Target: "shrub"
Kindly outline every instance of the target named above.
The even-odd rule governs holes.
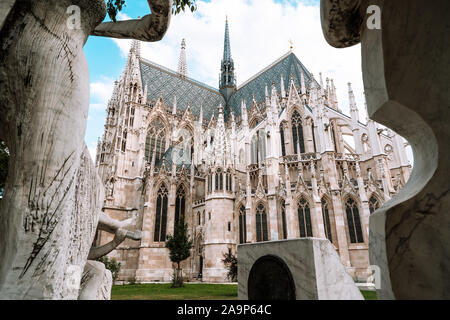
[[[112,274],[113,282],[114,283],[117,279],[118,278],[121,266],[121,263],[119,262],[114,258],[110,259],[106,256],[98,259],[96,260],[105,264],[106,269],[110,270]]]
[[[222,261],[227,269],[228,269],[227,277],[230,281],[235,282],[237,281],[237,273],[238,269],[237,262],[237,257],[230,250],[228,253],[224,253]]]

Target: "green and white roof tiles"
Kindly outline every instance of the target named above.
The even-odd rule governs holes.
[[[306,86],[308,89],[312,78],[311,74],[293,53],[289,52],[240,86],[227,103],[219,90],[190,78],[184,78],[178,73],[167,68],[141,58],[140,63],[142,83],[147,86],[147,95],[148,101],[156,101],[162,93],[164,103],[171,105],[176,95],[177,99],[177,109],[185,111],[189,104],[192,114],[198,117],[200,114],[200,109],[203,105],[203,116],[205,120],[209,120],[213,115],[217,118],[220,103],[226,109],[233,110],[233,113],[237,116],[241,114],[241,101],[245,99],[248,110],[249,109],[254,96],[257,103],[265,101],[265,91],[266,83],[270,90],[272,83],[275,83],[277,92],[281,92],[281,77],[283,77],[286,92],[289,92],[289,87],[291,75],[295,83],[295,87],[299,90],[301,85],[301,73],[303,73]]]

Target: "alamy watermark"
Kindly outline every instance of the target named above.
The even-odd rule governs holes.
[[[68,7],[66,12],[69,16],[66,21],[67,28],[70,30],[77,30],[81,29],[81,10],[79,6],[73,5]]]
[[[366,12],[369,16],[367,19],[367,28],[370,30],[380,30],[381,28],[381,8],[377,5],[369,5]]]

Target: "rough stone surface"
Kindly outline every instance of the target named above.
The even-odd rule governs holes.
[[[369,116],[399,133],[409,141],[413,148],[415,163],[410,179],[401,192],[370,217],[370,259],[372,265],[378,265],[381,270],[381,288],[377,290],[379,299],[450,299],[450,216],[449,141],[450,95],[447,87],[450,82],[450,38],[448,34],[450,27],[448,16],[450,2],[445,0],[429,1],[409,0],[387,1],[380,0],[348,1],[340,8],[345,11],[349,3],[353,3],[363,20],[360,30],[360,38],[362,46],[362,66]],[[326,38],[330,44],[340,48],[350,34],[327,31],[327,26],[338,17],[340,11],[328,10],[333,0],[322,0],[322,22]],[[377,5],[381,10],[381,29],[367,29],[366,14],[369,5]],[[351,25],[354,21],[348,19],[344,23]]]
[[[81,281],[79,297],[79,300],[110,300],[111,294],[111,290],[113,281],[111,272],[107,269],[103,263],[95,261],[88,261],[86,264]]]
[[[305,238],[301,239],[258,243],[238,246],[238,281],[239,285],[238,292],[238,296],[240,300],[247,300],[249,297],[249,283],[250,273],[256,261],[262,257],[271,256],[281,260],[288,268],[293,280],[295,288],[295,298],[298,300],[327,300],[331,299],[342,300],[359,300],[363,299],[362,295],[351,277],[347,272],[336,251],[328,240],[311,238]],[[262,293],[257,297],[274,298],[269,291],[266,294]]]
[[[93,241],[104,197],[103,187],[84,143],[84,139],[89,102],[89,74],[83,47],[88,37],[106,15],[104,0],[49,0],[45,1],[8,1],[0,5],[0,114],[0,138],[7,143],[11,157],[4,197],[0,204],[0,299],[77,299],[79,281]],[[67,28],[67,8],[76,4],[80,9],[81,28]],[[158,21],[154,20],[157,32],[165,33],[160,27],[169,25],[161,16]],[[155,5],[171,5],[171,1],[156,1]],[[145,25],[139,24],[137,28],[151,28],[153,22]]]

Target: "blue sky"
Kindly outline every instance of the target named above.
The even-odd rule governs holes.
[[[328,77],[334,79],[341,109],[348,114],[348,90],[347,83],[351,81],[360,111],[360,119],[364,122],[366,118],[361,70],[360,45],[345,49],[336,49],[329,46],[324,40],[320,24],[319,0],[197,0],[198,10],[194,13],[188,12],[173,16],[168,32],[162,41],[154,43],[142,43],[142,56],[166,67],[176,70],[178,61],[181,39],[185,37],[187,44],[187,54],[188,76],[217,88],[223,45],[225,15],[229,17],[232,56],[235,62],[238,85],[258,72],[289,51],[289,39],[294,42],[294,52],[306,67],[319,79],[319,72],[323,73],[323,81]],[[89,63],[91,95],[87,130],[85,140],[89,149],[94,157],[97,139],[102,136],[106,114],[106,104],[111,95],[114,81],[119,78],[125,65],[131,41],[104,38],[91,36],[86,44],[84,49]],[[145,0],[127,0],[126,7],[119,16],[119,20],[140,17],[150,12]]]

